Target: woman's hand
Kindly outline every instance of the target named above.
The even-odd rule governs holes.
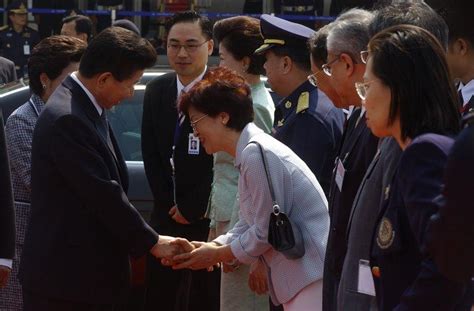
[[[202,242],[192,242],[195,249],[189,253],[184,254],[180,254],[173,257],[173,261],[177,263],[173,265],[173,269],[181,269],[186,268],[194,270],[203,269],[207,268],[211,272],[214,265],[219,267],[221,262],[228,261],[235,259],[234,255],[233,255],[231,250],[230,245],[226,245],[222,246],[214,242],[210,242],[206,243]]]
[[[260,261],[262,260],[258,260],[251,264],[250,268],[248,284],[250,289],[259,295],[267,294],[268,290],[267,275],[267,271],[265,265]]]
[[[214,243],[210,242],[206,243],[202,242],[191,242],[196,248],[190,252],[177,255],[172,258],[175,263],[172,268],[175,269],[181,269],[186,268],[194,270],[207,269],[219,263],[218,252],[219,246]]]

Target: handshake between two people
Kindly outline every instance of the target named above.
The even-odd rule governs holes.
[[[163,265],[170,266],[174,269],[190,269],[195,270],[206,269],[211,272],[215,266],[219,266],[221,262],[231,261],[235,258],[231,250],[229,245],[220,245],[214,242],[203,242],[195,241],[191,242],[186,239],[160,235],[157,243],[150,251],[156,258],[160,258]]]

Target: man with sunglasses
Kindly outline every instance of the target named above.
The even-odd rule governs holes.
[[[208,203],[213,175],[213,155],[207,155],[194,133],[189,119],[175,108],[181,94],[188,91],[203,78],[207,70],[208,56],[213,52],[212,25],[208,19],[194,12],[187,11],[175,14],[166,24],[167,38],[167,58],[174,72],[163,75],[148,83],[145,91],[142,130],[142,150],[145,170],[154,198],[154,206],[151,218],[151,226],[160,233],[167,232],[172,235],[182,237],[192,241],[206,241],[209,229],[209,220],[204,217]],[[145,310],[219,310],[219,286],[220,274],[216,272],[182,270],[176,271],[162,265],[150,256],[147,265],[147,278],[145,304]]]
[[[347,247],[346,240],[346,229],[353,202],[362,179],[377,150],[378,140],[366,125],[362,102],[354,86],[355,82],[362,82],[366,64],[361,59],[360,52],[365,50],[370,38],[368,26],[373,18],[373,14],[367,11],[359,9],[352,9],[341,15],[332,23],[327,38],[327,62],[322,67],[322,71],[330,78],[330,82],[340,98],[341,107],[348,109],[351,113],[347,120],[335,165],[328,202],[331,222],[326,253],[323,286],[323,310],[338,310],[345,306],[336,306],[336,297]],[[349,305],[344,307],[350,309]]]
[[[308,27],[287,21],[277,17],[264,14],[261,18],[261,30],[265,43],[254,52],[265,55],[266,61],[264,65],[270,86],[277,94],[284,98],[276,105],[274,126],[272,132],[275,137],[293,150],[308,166],[318,179],[326,195],[328,194],[334,160],[341,136],[344,119],[342,110],[335,107],[328,97],[307,79],[311,72],[310,56],[307,47],[307,41],[314,31]]]

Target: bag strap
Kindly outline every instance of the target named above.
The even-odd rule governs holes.
[[[269,186],[270,193],[272,200],[273,213],[277,216],[280,212],[280,208],[276,200],[272,183],[269,169],[268,168],[268,163],[264,153],[263,148],[260,143],[256,141],[252,141],[248,144],[254,143],[252,144],[256,144],[259,148],[261,156],[262,156],[264,169],[266,174],[267,181]]]

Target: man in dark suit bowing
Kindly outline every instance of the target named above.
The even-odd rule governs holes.
[[[176,71],[157,78],[148,83],[145,93],[142,132],[142,151],[146,174],[154,196],[154,208],[151,218],[152,226],[161,234],[184,237],[189,240],[202,241],[207,239],[209,228],[209,220],[204,217],[208,204],[213,174],[212,170],[213,158],[204,151],[198,138],[194,136],[189,120],[176,109],[176,101],[180,94],[191,89],[206,74],[208,57],[213,51],[212,25],[208,19],[193,12],[182,12],[173,16],[166,25],[167,37],[167,54],[170,65]],[[217,277],[204,271],[173,271],[170,267],[165,267],[151,258],[147,266],[147,287],[145,303],[145,310],[215,310],[219,307],[218,284],[210,285],[210,278]]]
[[[145,68],[152,66],[156,60],[156,54],[150,43],[130,31],[115,26],[103,31],[89,45],[81,60],[80,69],[66,78],[49,99],[37,122],[33,137],[32,152],[32,174],[31,217],[27,229],[19,275],[23,288],[24,310],[115,310],[127,300],[130,283],[130,268],[129,255],[140,256],[150,251],[156,257],[170,256],[178,250],[168,244],[170,237],[159,236],[145,222],[127,199],[128,178],[126,166],[116,141],[105,116],[105,110],[117,105],[120,101],[133,95],[134,85],[141,77]]]

